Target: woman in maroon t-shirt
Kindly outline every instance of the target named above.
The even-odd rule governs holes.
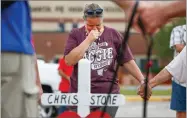
[[[78,68],[77,64],[80,59],[85,58],[86,58],[91,61],[91,92],[94,93],[108,93],[112,80],[115,71],[116,61],[118,54],[118,50],[120,47],[122,40],[122,36],[115,29],[107,27],[103,25],[103,10],[99,5],[95,4],[90,4],[85,6],[84,14],[85,26],[81,27],[82,28],[73,29],[70,34],[65,48],[65,60],[68,65],[74,65],[74,70],[70,79],[71,83],[70,92],[77,92],[77,86]],[[143,82],[144,78],[140,70],[133,59],[133,57],[129,48],[127,44],[125,51],[123,53],[123,67],[125,67],[140,83]],[[107,107],[107,112],[112,116],[110,117],[115,117],[116,112],[118,108],[119,107]],[[113,87],[112,92],[118,94],[119,92],[119,88],[118,81],[116,78],[116,80]],[[90,109],[93,110],[101,109],[101,111],[103,107],[94,107]]]

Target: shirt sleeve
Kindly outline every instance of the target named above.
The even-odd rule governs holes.
[[[170,74],[174,77],[174,79],[180,80],[182,76],[186,73],[186,45],[181,52],[182,53],[178,53],[180,54],[174,58],[174,59],[164,68],[168,70]]]
[[[123,54],[122,59],[121,61],[120,59],[121,63],[125,63],[129,61],[134,59],[133,55],[128,45],[129,44],[126,44],[124,49],[123,50]],[[116,45],[117,51],[119,51],[121,44],[122,46],[123,37],[120,33],[116,31],[116,36],[117,40],[116,38],[115,43],[117,46]]]
[[[74,48],[78,46],[78,43],[76,37],[76,31],[73,29],[70,33],[66,43],[65,48],[64,55],[66,55],[70,53]]]
[[[65,62],[64,58],[61,58],[59,62],[58,70],[62,70],[67,76],[71,76],[73,70],[73,66],[69,66],[65,64]]]

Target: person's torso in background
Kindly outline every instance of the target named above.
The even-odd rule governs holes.
[[[179,44],[187,45],[186,44],[186,25],[179,25],[181,26],[177,26],[173,29],[172,34],[173,32],[170,42],[170,48],[174,49],[174,53],[173,57],[176,58],[179,53],[179,51],[178,53],[174,47],[174,45]],[[173,77],[172,76],[172,81],[174,81],[178,84],[183,86],[185,85],[181,84],[181,82],[176,79]]]
[[[178,30],[180,34],[180,41],[181,43],[180,44],[186,45],[186,25],[184,25],[176,27],[176,30]],[[174,58],[180,53],[176,51],[176,48],[174,51]],[[175,39],[174,38],[174,40],[175,40]]]
[[[15,2],[8,7],[1,11],[1,24],[2,28],[1,33],[1,51],[4,52],[11,52],[22,53],[31,55],[34,54],[34,50],[32,45],[31,42],[32,32],[31,23],[30,8],[28,2],[29,1],[18,1],[16,2]]]
[[[64,58],[61,58],[59,61],[60,66],[59,67],[60,70],[64,72],[63,73],[67,75],[67,76],[71,76],[73,70],[73,66],[68,66],[65,62]],[[68,93],[69,92],[70,84],[69,80],[65,79],[67,78],[62,77],[61,80],[59,87],[59,90],[63,93]]]

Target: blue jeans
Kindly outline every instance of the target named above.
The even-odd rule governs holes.
[[[58,115],[59,115],[67,110],[67,107],[65,106],[60,106],[58,109]],[[68,93],[66,92],[60,92],[63,93]]]
[[[58,115],[59,115],[67,110],[67,107],[65,106],[60,106],[58,110]]]
[[[172,82],[172,90],[171,103],[170,108],[173,110],[180,112],[186,112],[186,87],[184,87],[180,85],[173,81]]]

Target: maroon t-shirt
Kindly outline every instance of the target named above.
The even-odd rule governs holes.
[[[85,54],[84,57],[91,61],[91,92],[94,93],[107,93],[109,92],[109,88],[112,83],[113,75],[114,77],[116,63],[117,53],[122,41],[123,40],[121,35],[115,29],[104,26],[104,31],[100,37],[94,42],[90,45]],[[65,49],[65,54],[63,55],[66,55],[85,40],[87,36],[86,33],[84,25],[83,27],[75,29],[72,30],[67,41]],[[77,88],[78,80],[77,82],[78,76],[78,64],[74,65],[74,70],[71,77],[71,83],[70,92],[75,93],[77,92]],[[126,46],[126,49],[124,53],[123,61],[124,63],[129,61],[133,59],[132,53],[131,52],[128,46]],[[119,93],[119,88],[117,78],[113,87],[112,93]]]

